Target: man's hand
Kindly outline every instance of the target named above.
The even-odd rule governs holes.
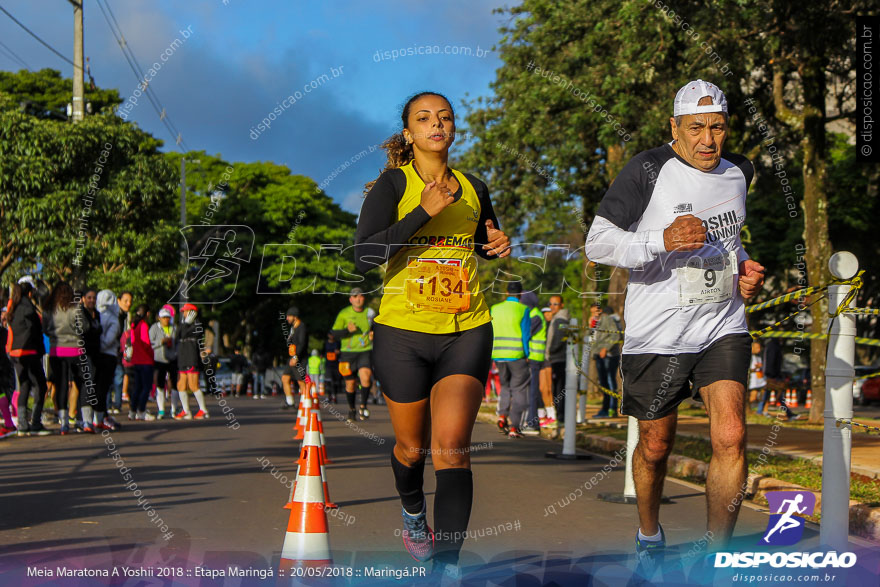
[[[739,263],[739,277],[738,281],[739,291],[744,300],[748,300],[756,295],[762,288],[764,281],[764,267],[755,261],[749,259]]]
[[[298,361],[296,356],[294,356],[290,358],[289,362],[289,366],[294,367],[292,366],[296,366]]]
[[[509,237],[505,233],[500,230],[495,228],[492,220],[486,220],[485,224],[487,233],[487,238],[489,242],[483,246],[483,250],[489,250],[488,255],[497,255],[499,259],[505,257],[511,254]]]
[[[355,333],[359,330],[357,326],[354,322],[349,322],[347,326],[347,330],[351,333]]]
[[[607,349],[605,348],[601,348],[599,351],[599,356],[602,360],[603,359],[606,357],[607,353]]]
[[[687,214],[682,216],[677,217],[673,223],[664,230],[663,235],[664,247],[667,252],[680,251],[693,251],[701,248],[705,242],[707,230],[702,224],[700,219],[691,214]]]

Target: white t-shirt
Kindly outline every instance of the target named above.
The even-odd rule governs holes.
[[[625,310],[624,354],[667,354],[700,352],[721,336],[747,332],[743,300],[737,291],[738,264],[749,258],[740,241],[740,233],[746,217],[746,194],[754,173],[753,165],[741,155],[724,153],[717,167],[709,172],[700,171],[684,161],[667,145],[637,154],[624,168],[603,197],[586,241],[586,256],[598,263],[630,269]],[[701,219],[708,231],[706,243],[697,251],[667,253],[663,243],[663,232],[677,216],[691,214]]]

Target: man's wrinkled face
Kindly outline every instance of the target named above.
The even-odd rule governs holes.
[[[706,172],[713,170],[719,163],[724,143],[727,137],[728,129],[726,118],[723,112],[712,112],[681,116],[680,125],[676,123],[674,117],[670,118],[672,135],[675,142],[673,147],[677,154],[688,163],[699,170]],[[700,100],[699,105],[711,105],[711,98],[705,97]]]

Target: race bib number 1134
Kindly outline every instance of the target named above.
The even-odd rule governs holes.
[[[458,265],[450,265],[419,260],[407,266],[406,293],[407,301],[418,309],[423,309],[446,313],[460,313],[468,310],[470,305],[469,274],[466,267]]]

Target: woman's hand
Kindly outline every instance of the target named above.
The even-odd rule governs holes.
[[[509,238],[505,233],[500,230],[495,228],[491,219],[487,219],[485,224],[487,232],[487,238],[489,242],[483,246],[483,250],[489,250],[488,255],[496,255],[501,258],[509,256],[511,251]]]
[[[420,204],[432,218],[438,215],[444,209],[454,201],[452,193],[446,183],[438,183],[436,180],[426,184],[421,196]]]

